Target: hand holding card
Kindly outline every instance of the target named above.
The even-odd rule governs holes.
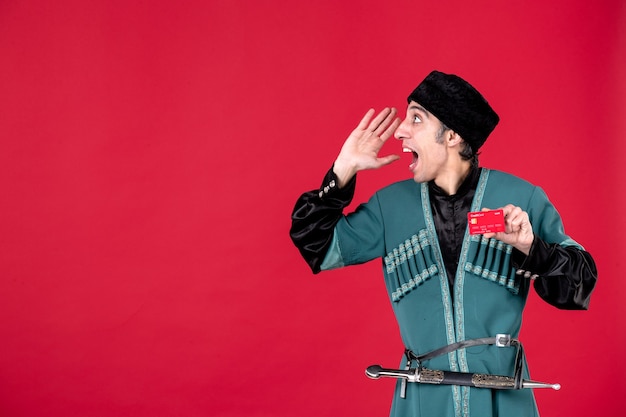
[[[508,204],[500,209],[492,210],[485,208],[479,212],[472,212],[468,213],[468,226],[470,234],[483,234],[485,238],[495,238],[514,247],[525,255],[529,254],[534,238],[534,234],[528,213],[523,210],[520,207]]]
[[[468,217],[469,233],[473,235],[478,234],[504,232],[505,229],[503,209],[493,210],[477,212],[469,212]]]

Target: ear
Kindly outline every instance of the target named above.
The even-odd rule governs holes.
[[[454,131],[450,129],[446,133],[446,142],[449,147],[453,147],[460,144],[463,140],[459,134]]]

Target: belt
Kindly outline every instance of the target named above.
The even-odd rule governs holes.
[[[405,370],[389,369],[382,368],[378,365],[373,365],[367,368],[366,375],[371,378],[390,377],[402,379],[401,398],[405,398],[407,382],[447,385],[459,385],[480,388],[503,389],[544,388],[560,389],[560,385],[522,379],[522,374],[524,366],[524,356],[522,344],[517,340],[505,334],[499,334],[494,337],[471,339],[450,344],[421,355],[417,355],[409,349],[404,350],[407,361]],[[464,348],[482,345],[494,345],[500,347],[517,347],[513,377],[507,376],[435,370],[424,368],[421,362]],[[411,367],[415,361],[416,367]]]

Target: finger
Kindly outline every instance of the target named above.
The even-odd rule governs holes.
[[[521,208],[517,207],[513,207],[513,208],[505,218],[505,225],[509,227],[508,233],[520,231],[522,225],[527,219],[527,215]]]
[[[516,206],[515,206],[511,204],[508,204],[501,208],[503,210],[503,214],[505,217],[505,218],[512,213]]]
[[[529,218],[527,213],[523,211],[515,218],[514,224],[513,222],[515,228],[516,227],[518,231],[523,231],[525,228],[529,223]]]
[[[383,141],[385,141],[391,137],[397,129],[401,123],[402,122],[399,118],[395,118],[393,121],[387,128],[380,137]]]
[[[396,123],[397,117],[397,110],[394,108],[390,108],[389,113],[382,122],[377,129],[377,132],[380,132],[380,135],[385,135],[389,129],[389,127],[395,123]],[[395,132],[395,128],[389,133],[388,137]]]
[[[516,214],[518,207],[511,205],[513,204],[508,204],[502,208],[505,221],[509,221],[516,216]]]
[[[394,118],[396,113],[397,113],[396,109],[392,108],[385,108],[372,120],[368,127],[371,130],[378,135],[381,132],[385,130],[390,121]]]
[[[373,115],[374,115],[375,111],[372,107],[366,113],[360,122],[357,127],[358,129],[365,130],[368,126]]]

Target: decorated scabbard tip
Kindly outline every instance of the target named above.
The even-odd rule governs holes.
[[[550,388],[554,390],[560,390],[562,386],[558,383],[549,383],[533,381],[525,380],[521,382],[523,383],[521,388],[528,388],[532,389],[543,388]]]

